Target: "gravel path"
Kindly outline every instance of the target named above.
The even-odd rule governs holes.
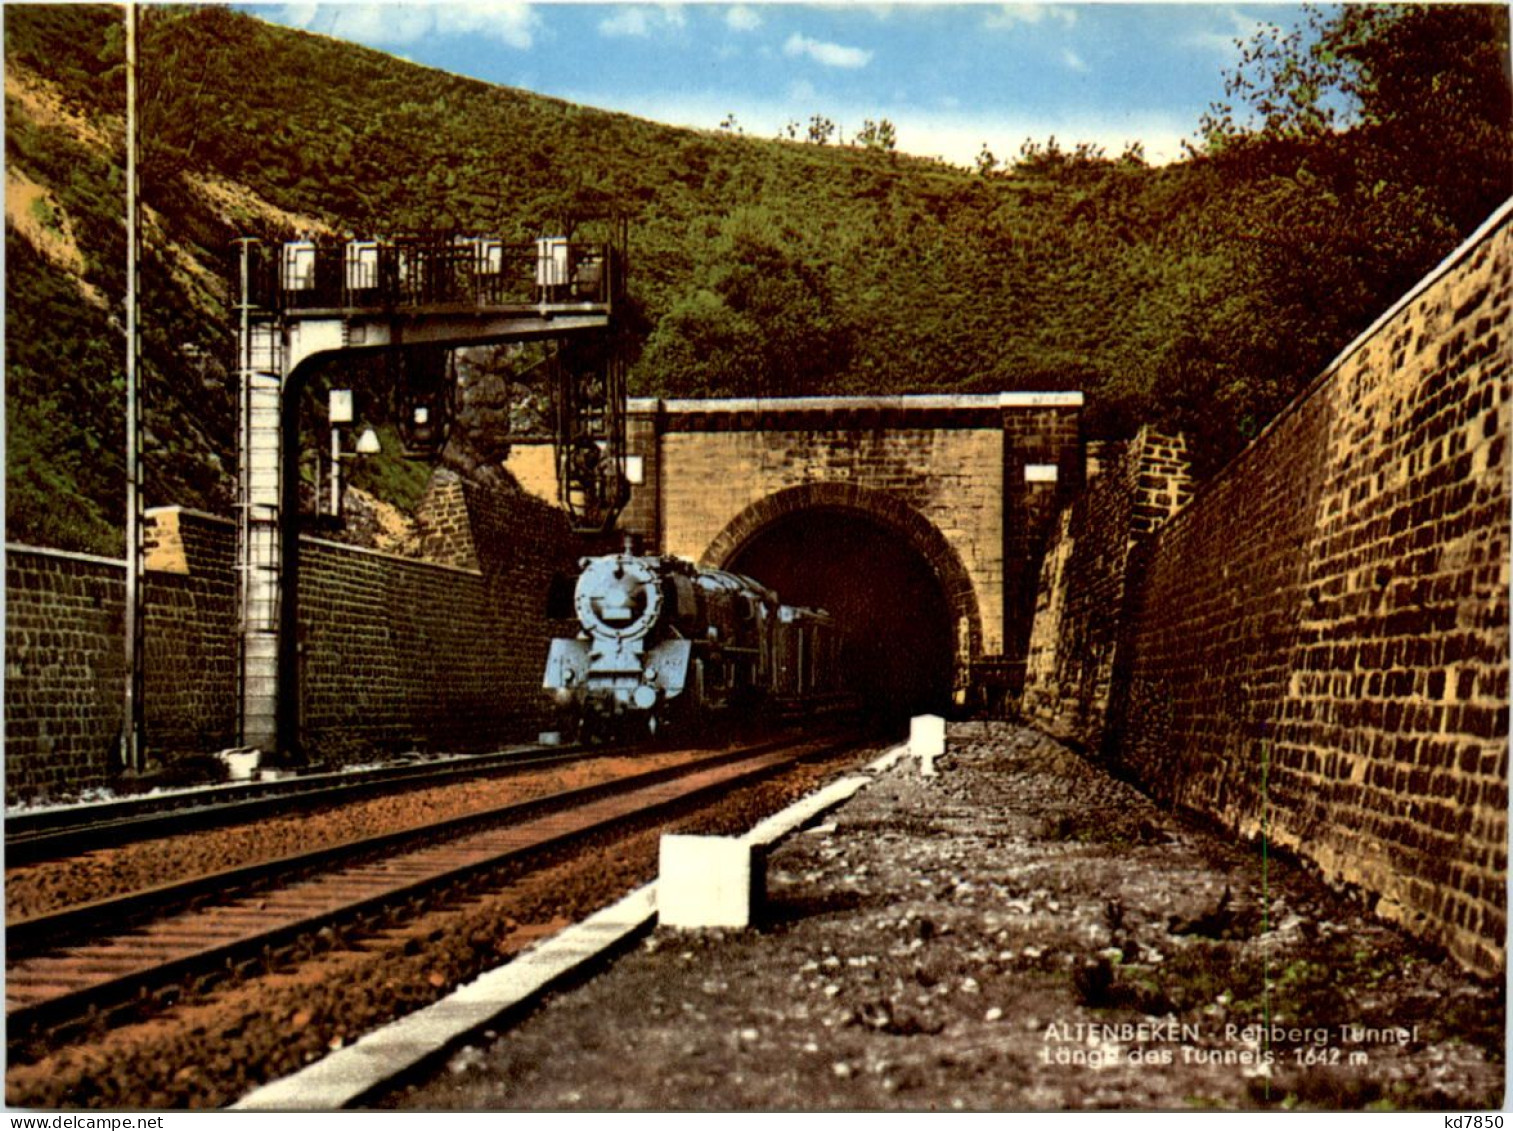
[[[960,724],[940,777],[925,781],[906,763],[864,791],[818,827],[790,838],[769,859],[769,917],[761,931],[657,932],[598,977],[550,1000],[519,1026],[461,1050],[435,1075],[389,1096],[383,1106],[431,1109],[591,1110],[1314,1109],[1483,1109],[1501,1104],[1504,1073],[1502,991],[1476,982],[1290,866],[1182,824],[1041,734],[1008,724]]]

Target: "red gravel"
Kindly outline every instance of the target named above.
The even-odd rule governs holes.
[[[710,807],[612,838],[600,838],[580,852],[559,852],[550,866],[523,874],[495,894],[464,899],[431,911],[401,929],[363,939],[351,949],[331,950],[289,969],[224,988],[172,1008],[149,1021],[105,1031],[86,1043],[39,1052],[35,1061],[10,1065],[6,1077],[7,1103],[26,1107],[199,1108],[223,1106],[260,1084],[289,1073],[395,1017],[435,1001],[535,940],[585,916],[654,878],[661,832],[734,833],[777,811],[855,764],[855,756],[829,765],[802,765],[780,778],[745,789]],[[613,772],[602,765],[537,785],[542,792],[599,779],[584,775]],[[412,809],[413,795],[401,809],[436,816],[436,809]],[[650,768],[648,759],[636,758],[635,768]],[[490,784],[508,788],[513,779]]]
[[[6,919],[12,921],[162,884],[439,821],[692,760],[708,751],[675,751],[666,753],[610,756],[503,777],[487,777],[350,802],[314,811],[263,819],[249,824],[191,833],[96,850],[85,855],[6,869],[5,878]]]

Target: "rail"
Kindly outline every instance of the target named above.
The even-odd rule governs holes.
[[[207,829],[379,794],[440,784],[456,778],[516,773],[612,752],[616,748],[548,747],[525,745],[479,755],[466,755],[425,763],[405,763],[359,770],[336,771],[250,782],[220,784],[134,798],[124,798],[56,809],[16,811],[5,816],[5,855],[7,868],[160,836]]]
[[[850,739],[780,740],[727,751],[687,763],[468,816],[153,889],[7,924],[7,1042],[12,1058],[27,1059],[47,1033],[102,1019],[142,1017],[158,993],[170,1002],[192,987],[207,988],[227,976],[239,977],[260,965],[277,965],[292,949],[310,948],[316,936],[335,938],[370,923],[392,922],[393,908],[413,915],[438,893],[467,887],[512,860],[763,778],[824,750],[852,745]]]

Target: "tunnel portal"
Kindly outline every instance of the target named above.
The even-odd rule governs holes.
[[[923,713],[945,713],[951,705],[953,646],[951,611],[939,579],[924,558],[895,532],[857,511],[818,507],[791,512],[759,532],[736,551],[726,568],[753,577],[776,592],[784,603],[829,610],[843,630],[843,658],[870,717],[885,722]]]

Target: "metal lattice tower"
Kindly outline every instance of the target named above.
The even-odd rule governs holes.
[[[489,237],[432,236],[400,240],[301,240],[277,245],[242,239],[238,306],[240,407],[237,570],[239,592],[242,743],[292,761],[299,761],[297,627],[298,579],[298,406],[305,381],[317,366],[342,356],[388,351],[408,361],[402,370],[426,375],[426,384],[402,397],[413,417],[401,422],[407,448],[429,455],[446,439],[445,421],[431,415],[450,406],[454,368],[434,361],[451,349],[507,342],[554,339],[558,344],[557,441],[560,451],[579,455],[561,465],[560,494],[578,529],[608,530],[624,503],[624,373],[613,335],[615,301],[622,296],[627,229],[618,222],[609,241],[591,245],[553,237],[520,247]]]

